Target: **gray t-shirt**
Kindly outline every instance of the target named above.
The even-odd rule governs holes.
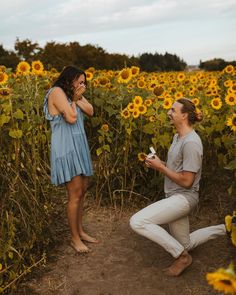
[[[174,135],[173,141],[168,152],[168,156],[166,166],[170,169],[176,172],[188,171],[196,173],[194,182],[191,188],[187,189],[182,187],[174,182],[165,175],[164,190],[167,198],[168,197],[176,193],[180,193],[184,195],[188,201],[192,209],[198,202],[199,183],[201,176],[202,166],[203,148],[201,140],[197,133],[193,130],[185,136],[180,138],[178,134]]]

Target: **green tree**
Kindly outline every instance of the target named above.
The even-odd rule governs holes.
[[[8,68],[15,68],[19,62],[20,61],[17,55],[12,51],[8,51],[4,49],[3,45],[0,44],[0,65],[3,65],[7,67]]]
[[[38,43],[33,43],[31,40],[27,39],[20,41],[19,38],[17,38],[14,47],[17,55],[21,60],[23,59],[29,62],[31,62],[36,59],[37,59],[37,57],[41,51],[42,49],[40,48]]]

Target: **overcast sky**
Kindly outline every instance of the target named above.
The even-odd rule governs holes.
[[[47,42],[54,41],[63,43],[77,41],[81,45],[90,44],[100,46],[109,53],[123,53],[136,56],[145,52],[162,54],[166,52],[177,55],[189,64],[199,64],[200,60],[204,61],[214,58],[222,58],[227,61],[236,60],[236,0],[105,0],[0,0],[0,43],[6,49],[13,49],[16,37],[22,40],[27,38],[34,42],[38,42],[40,46],[44,46]]]

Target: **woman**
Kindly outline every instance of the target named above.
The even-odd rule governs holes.
[[[46,94],[44,104],[44,110],[46,118],[50,123],[52,132],[51,137],[51,180],[54,185],[65,184],[68,195],[68,200],[67,211],[68,221],[71,233],[71,246],[79,253],[85,253],[89,252],[89,248],[82,242],[85,241],[97,244],[97,240],[84,232],[82,224],[83,208],[84,196],[87,189],[87,178],[93,174],[91,159],[83,121],[85,112],[88,116],[93,116],[93,107],[86,99],[83,95],[86,90],[86,74],[73,66],[66,66],[63,70],[51,88]]]

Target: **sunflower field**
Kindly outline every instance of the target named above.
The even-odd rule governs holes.
[[[95,115],[91,118],[85,118],[86,130],[91,150],[95,174],[93,178],[92,194],[98,205],[107,204],[123,206],[138,196],[146,196],[150,199],[156,199],[163,195],[162,187],[163,177],[153,171],[149,171],[142,163],[152,145],[161,159],[165,159],[175,130],[168,122],[167,111],[175,100],[182,97],[190,98],[204,117],[203,122],[196,124],[196,129],[202,139],[204,147],[204,170],[209,175],[218,169],[228,172],[233,182],[228,188],[228,195],[235,195],[236,158],[236,68],[229,64],[222,72],[205,72],[201,71],[185,72],[141,72],[138,67],[125,68],[119,71],[86,69],[88,85],[85,97],[94,105]],[[49,152],[50,148],[50,128],[44,117],[43,110],[43,102],[45,94],[59,74],[56,69],[46,70],[40,61],[29,62],[21,61],[15,70],[0,66],[0,139],[1,143],[0,164],[0,189],[1,193],[0,206],[1,210],[0,223],[1,230],[0,243],[0,293],[10,288],[35,266],[46,262],[46,248],[50,243],[50,224],[54,205],[50,197],[57,189],[50,184]],[[236,243],[234,234],[231,239]]]

